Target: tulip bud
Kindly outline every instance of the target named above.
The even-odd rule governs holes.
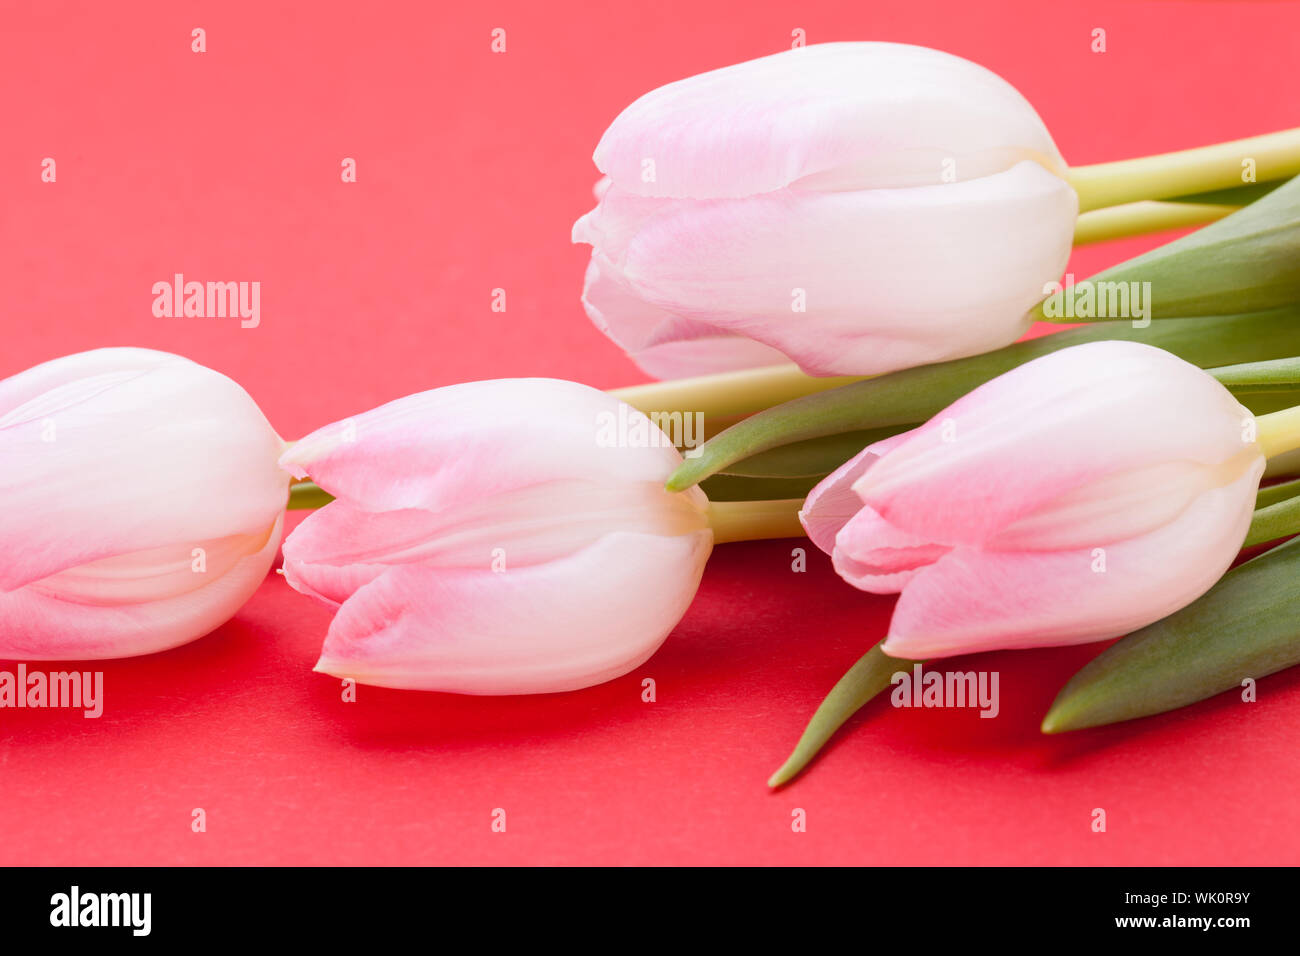
[[[862,591],[900,593],[883,650],[893,657],[929,658],[982,650],[1073,644],[1115,637],[1154,622],[1192,602],[1213,585],[1233,561],[1246,535],[1265,462],[1249,412],[1211,375],[1161,350],[1134,342],[1104,341],[1064,349],[1027,363],[977,388],[918,428],[873,444],[815,487],[800,516],[813,542],[832,555],[836,572]]]
[[[378,686],[475,694],[541,693],[581,688],[623,675],[649,658],[680,620],[694,595],[713,542],[703,492],[667,493],[663,481],[683,460],[668,438],[643,415],[604,393],[575,383],[544,379],[478,381],[415,394],[310,434],[285,453],[280,463],[297,477],[308,476],[337,499],[309,517],[284,542],[284,569],[290,585],[336,609],[316,670]]]
[[[596,148],[594,161],[606,177],[597,187],[598,206],[575,223],[573,239],[594,246],[582,298],[590,319],[647,371],[663,379],[794,360],[810,375],[867,375],[979,353],[1010,344],[1029,327],[1029,311],[1061,273],[1069,256],[1078,205],[1063,159],[1030,103],[999,76],[973,63],[935,50],[901,44],[852,42],[795,49],[671,83],[640,98],[615,119]]]
[[[124,657],[160,651],[198,638],[227,621],[261,584],[277,552],[289,484],[276,463],[284,445],[248,394],[230,378],[178,356],[136,348],[110,348],[66,356],[0,381],[0,540],[6,560],[0,564],[0,658],[91,659]]]

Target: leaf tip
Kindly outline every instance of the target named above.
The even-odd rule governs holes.
[[[1077,729],[1080,725],[1080,714],[1079,701],[1076,697],[1073,701],[1063,696],[1059,696],[1049,708],[1040,725],[1040,729],[1043,734],[1054,735]]]
[[[666,491],[673,493],[685,491],[699,482],[691,461],[686,461],[671,474],[665,484]]]
[[[793,756],[768,778],[767,785],[771,790],[776,790],[787,784],[796,776],[802,768],[802,764],[796,762]]]

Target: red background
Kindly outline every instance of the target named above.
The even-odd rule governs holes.
[[[927,44],[974,59],[1005,76],[1036,105],[1071,163],[1102,161],[1297,126],[1300,5],[1284,2],[744,2],[661,0],[629,4],[251,3],[10,4],[0,34],[4,308],[0,376],[74,350],[134,344],[180,352],[240,380],[286,438],[406,393],[473,378],[546,374],[609,388],[642,380],[632,365],[588,324],[577,302],[588,248],[569,245],[570,223],[591,205],[592,151],[604,126],[638,94],[672,79],[783,49],[798,26],[810,40],[883,39]],[[790,573],[790,541],[719,547],[693,607],[661,652],[635,674],[583,692],[523,699],[483,699],[360,688],[357,703],[342,703],[338,680],[310,673],[329,615],[272,576],[237,617],[214,634],[171,653],[104,664],[106,709],[98,721],[68,711],[0,710],[0,863],[1300,863],[1299,673],[1267,678],[1252,706],[1232,696],[1135,724],[1045,739],[1036,726],[1056,690],[1096,647],[981,655],[964,666],[1001,671],[1002,716],[982,721],[973,710],[895,711],[877,700],[796,785],[773,796],[764,785],[828,687],[885,629],[892,602],[845,587],[815,551],[806,574]],[[178,271],[197,279],[262,281],[262,326],[246,331],[233,320],[153,318],[151,284]],[[1085,250],[1072,263],[1081,275],[1153,243],[1144,239]],[[340,183],[341,158],[356,157],[359,182]],[[507,54],[489,52],[491,28],[507,29]],[[1090,832],[1092,808],[1107,809],[1108,833]],[[641,703],[640,680],[655,677],[659,701]],[[207,53],[190,52],[190,30],[207,29]],[[1107,53],[1090,52],[1092,28],[1107,29]],[[57,183],[39,181],[45,156],[57,159]],[[489,815],[504,807],[509,831],[493,835]],[[495,287],[507,289],[508,312],[489,310]],[[207,833],[190,832],[194,807],[206,809]],[[792,809],[807,811],[807,833],[791,832]]]

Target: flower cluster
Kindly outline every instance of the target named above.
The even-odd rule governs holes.
[[[852,672],[865,688],[901,660],[1122,638],[1066,686],[1043,727],[1054,732],[1176,708],[1231,686],[1244,666],[1257,676],[1300,661],[1287,600],[1295,595],[1300,549],[1283,544],[1230,571],[1242,550],[1300,533],[1300,482],[1259,486],[1295,468],[1300,432],[1300,138],[1295,131],[1250,140],[1252,183],[1237,182],[1239,143],[1096,167],[1068,167],[1034,108],[1002,77],[950,54],[892,43],[835,43],[789,51],[676,82],[644,95],[615,119],[596,147],[597,206],[576,222],[572,237],[593,247],[581,301],[590,319],[652,376],[685,379],[609,393],[571,382],[537,378],[470,382],[406,396],[286,443],[235,381],[180,356],[136,348],[111,348],[56,358],[0,382],[0,657],[106,659],[164,651],[207,634],[239,612],[276,562],[288,508],[317,508],[282,543],[287,585],[334,610],[316,670],[375,686],[472,694],[567,692],[624,675],[651,657],[689,610],[715,544],[805,533],[853,588],[898,596],[888,631]],[[1212,224],[1078,284],[1062,274],[1074,243],[1188,223],[1189,211]],[[844,697],[831,695],[783,781],[846,719]],[[1088,319],[1083,326],[1018,342],[1036,319]],[[1254,614],[1250,636],[1233,625],[1242,607]],[[1079,288],[1105,307],[1076,308]]]

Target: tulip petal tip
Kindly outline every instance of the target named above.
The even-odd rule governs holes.
[[[904,659],[915,656],[924,656],[916,654],[916,648],[905,648],[901,647],[902,641],[896,638],[888,638],[880,644],[880,648],[881,652],[888,657]]]
[[[294,480],[306,480],[309,476],[305,468],[293,457],[294,453],[294,447],[291,447],[284,451],[278,461],[279,467],[290,474]]]

